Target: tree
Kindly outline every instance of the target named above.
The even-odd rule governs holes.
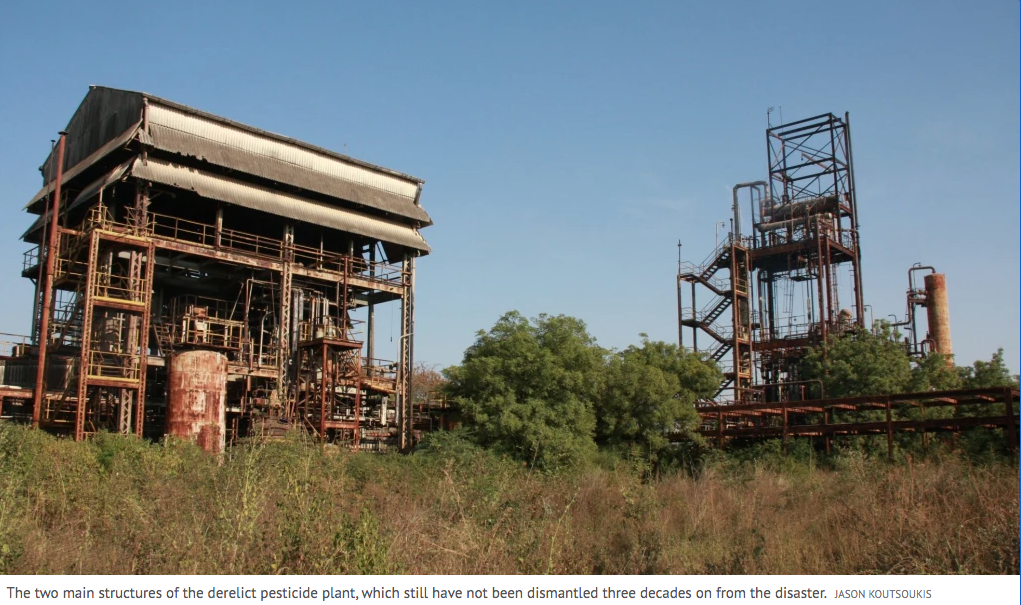
[[[443,371],[448,381],[446,389],[478,444],[513,456],[539,468],[554,469],[575,463],[596,449],[593,438],[595,427],[594,403],[600,391],[606,351],[598,347],[581,320],[561,315],[553,316],[542,314],[530,321],[514,310],[502,316],[488,332],[480,331],[474,343],[465,352],[462,364]]]
[[[876,330],[872,331],[861,329],[829,340],[826,348],[814,347],[807,354],[802,365],[803,377],[807,379],[818,379],[824,382],[827,397],[845,397],[899,393],[907,391],[913,380],[913,374],[911,361],[898,335],[887,323],[877,322]]]
[[[697,399],[711,397],[720,383],[721,377],[719,370],[712,364],[672,344],[659,341],[651,341],[642,333],[642,347],[632,346],[612,355],[608,361],[604,387],[597,401],[597,433],[600,443],[615,447],[637,444],[641,446],[649,458],[654,460],[668,443],[668,432],[678,432],[698,438],[694,431],[699,426],[700,418],[693,405]]]
[[[913,392],[918,392],[934,390],[947,390],[960,388],[962,383],[959,373],[959,369],[949,363],[947,357],[939,353],[931,352],[925,358],[913,360],[912,377],[911,383],[908,389]]]
[[[994,353],[989,361],[976,360],[972,366],[959,367],[958,371],[962,382],[965,388],[982,388],[1004,386],[1018,386],[1019,380],[1017,375],[1012,376],[1003,359],[1003,349],[1001,348]]]
[[[423,362],[415,362],[412,374],[412,382],[411,399],[413,403],[418,404],[425,403],[429,398],[431,393],[440,391],[447,382],[440,372],[436,370],[436,365]]]

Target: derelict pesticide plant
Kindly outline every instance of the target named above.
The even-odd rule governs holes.
[[[158,439],[167,434],[193,440],[213,454],[239,438],[276,436],[299,429],[319,440],[361,450],[410,449],[425,430],[449,424],[442,398],[412,401],[415,264],[431,250],[419,232],[433,223],[421,203],[423,180],[143,93],[93,86],[42,164],[43,187],[24,208],[38,217],[22,238],[34,247],[25,253],[22,275],[35,285],[30,335],[6,339],[0,351],[0,417],[80,440],[101,430]],[[849,116],[824,115],[766,128],[768,175],[733,188],[731,231],[701,263],[679,260],[677,313],[679,343],[719,364],[725,377],[713,400],[699,402],[703,434],[721,447],[730,439],[821,437],[828,451],[833,437],[884,433],[892,456],[894,432],[960,431],[972,427],[1002,428],[1016,444],[1018,391],[1010,387],[828,399],[822,384],[801,375],[807,351],[827,347],[833,337],[870,328],[862,288],[862,257]],[[913,356],[952,355],[945,277],[928,266],[908,269],[907,316],[895,325],[908,335],[904,345]],[[380,311],[389,318],[392,359],[379,359]],[[981,414],[927,414],[929,409],[988,404]],[[909,419],[899,414],[906,408],[920,411]]]

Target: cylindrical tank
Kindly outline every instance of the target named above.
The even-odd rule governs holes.
[[[946,285],[945,274],[933,273],[924,277],[929,335],[933,342],[936,351],[948,357],[952,355],[952,346]]]
[[[168,380],[169,401],[167,412],[167,434],[195,441],[205,451],[216,454],[222,452],[225,446],[227,357],[214,351],[193,350],[176,353],[171,359]]]

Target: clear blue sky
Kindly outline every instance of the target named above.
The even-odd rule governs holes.
[[[425,178],[423,203],[437,223],[423,232],[435,252],[419,264],[416,359],[440,364],[456,363],[478,329],[487,328],[506,310],[580,316],[604,346],[622,347],[637,341],[639,332],[668,341],[676,339],[675,280],[677,239],[699,259],[713,247],[715,221],[727,219],[731,185],[766,175],[765,108],[779,105],[787,121],[826,112],[851,112],[862,233],[865,295],[878,317],[903,312],[907,268],[917,260],[946,272],[958,363],[985,358],[1002,345],[1011,368],[1019,368],[1019,2],[938,2],[371,2],[314,4],[254,1],[231,3],[6,2],[0,9],[0,273],[5,285],[0,311],[0,332],[27,332],[31,288],[19,275],[24,244],[17,239],[31,221],[20,209],[40,185],[38,165],[92,83],[141,90]]]

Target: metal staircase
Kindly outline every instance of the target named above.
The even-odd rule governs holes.
[[[736,392],[750,384],[751,372],[750,324],[748,320],[750,305],[747,272],[747,250],[740,242],[728,237],[701,263],[679,263],[678,284],[680,301],[682,283],[691,284],[691,307],[679,307],[679,320],[681,328],[688,328],[693,330],[692,349],[705,354],[706,358],[718,364],[724,376],[714,397],[719,397],[725,390],[732,389]],[[713,295],[709,302],[700,308],[695,307],[696,286],[702,286]],[[704,334],[712,340],[709,347],[697,348],[699,334]],[[722,280],[719,275],[722,270],[726,272]]]

